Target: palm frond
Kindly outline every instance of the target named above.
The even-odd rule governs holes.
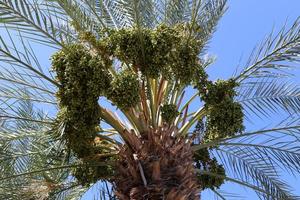
[[[238,94],[237,101],[241,103],[244,109],[245,113],[250,119],[252,115],[268,117],[272,114],[277,114],[288,113],[290,114],[299,113],[300,109],[300,88],[296,85],[291,84],[287,82],[282,81],[270,80],[266,79],[259,82],[250,82],[242,83],[237,90]]]
[[[15,42],[11,38],[9,31],[8,33],[10,40],[10,45],[6,44],[9,42],[4,42],[4,40],[0,35],[0,62],[5,64],[11,66],[11,69],[7,67],[3,67],[7,74],[2,73],[1,75],[8,79],[4,81],[9,81],[18,84],[31,86],[36,85],[39,89],[40,85],[44,85],[43,81],[48,81],[48,88],[50,83],[54,85],[54,86],[58,86],[57,82],[52,79],[51,74],[47,74],[43,71],[41,66],[30,45],[26,45],[23,39],[24,39],[21,34],[20,37],[21,46],[17,46]],[[9,70],[13,70],[19,74],[19,82],[18,78],[14,78],[8,77],[13,73],[9,73]],[[22,53],[20,49],[24,49]],[[39,80],[39,84],[35,83]],[[33,81],[34,79],[37,81]],[[19,68],[16,70],[14,69]]]
[[[0,98],[0,106],[1,104],[0,113],[0,118],[6,121],[7,122],[12,122],[18,127],[23,129],[26,124],[29,126],[30,130],[34,127],[38,127],[43,125],[47,127],[53,123],[52,119],[47,115],[39,110],[36,111],[33,107],[33,106],[30,95],[25,88],[24,90],[23,88],[23,93],[25,96],[25,98],[21,99]]]
[[[170,0],[168,1],[162,2],[162,6],[165,8],[163,9],[162,7],[163,12],[162,20],[166,23],[172,25],[186,21],[189,21],[191,10],[191,1],[189,0]]]
[[[300,131],[299,120],[292,120],[288,118],[275,127],[262,129],[257,131],[250,132],[226,138],[219,141],[214,141],[210,143],[194,146],[194,149],[217,146],[217,148],[212,150],[212,154],[218,158],[224,166],[227,173],[238,179],[257,186],[257,187],[262,188],[270,194],[277,196],[270,199],[294,199],[289,192],[290,190],[287,184],[281,181],[281,171],[288,171],[292,174],[299,173],[300,163],[299,135]],[[268,195],[263,195],[264,199],[268,199]]]
[[[0,97],[1,101],[6,102],[10,100],[17,100],[24,101],[29,100],[29,101],[38,103],[51,105],[56,106],[57,104],[57,102],[53,99],[53,95],[44,94],[44,93],[39,90],[38,91],[33,89],[29,89],[25,87],[21,87],[17,85],[11,84],[9,86],[6,84],[2,84],[2,86],[0,86]],[[1,80],[4,77],[0,77]]]
[[[128,7],[123,7],[123,1],[107,0],[99,0],[95,1],[95,8],[97,12],[99,17],[103,20],[107,27],[117,29],[128,27],[132,26],[132,19],[128,13]]]
[[[266,40],[259,45],[252,53],[246,64],[246,66],[242,72],[234,78],[238,81],[241,82],[246,79],[250,80],[254,78],[267,77],[279,77],[283,76],[287,74],[285,70],[295,67],[299,63],[300,59],[299,53],[300,51],[300,21],[298,18],[294,23],[289,29],[283,28],[279,32],[274,38],[273,33],[268,36]]]
[[[126,25],[124,26],[143,28],[141,27],[146,27],[147,24],[150,23],[147,19],[152,13],[151,14],[152,5],[151,1],[148,1],[148,3],[144,0],[131,0],[127,1],[119,1],[118,5],[122,7],[123,15],[126,16],[127,16],[128,25]],[[145,6],[147,7],[142,7]],[[150,8],[149,6],[150,4]]]
[[[247,199],[243,196],[232,193],[226,192],[222,190],[211,189],[211,190],[215,195],[216,198],[214,199],[220,200],[218,199],[222,200],[226,200],[226,199],[230,200],[239,199],[237,200]]]
[[[287,184],[283,182],[279,176],[277,171],[274,167],[272,161],[260,154],[256,151],[248,147],[243,146],[239,147],[235,146],[235,147],[222,148],[217,149],[215,155],[221,160],[224,165],[227,172],[232,172],[232,175],[245,182],[254,184],[259,188],[263,188],[264,191],[267,191],[267,194],[261,194],[258,190],[258,194],[267,199],[285,199],[294,199],[290,192],[291,190]]]
[[[21,196],[27,199],[33,198],[40,199],[50,199],[54,200],[67,199],[79,199],[82,195],[88,191],[89,187],[80,186],[71,175],[71,170],[83,166],[77,163],[75,158],[70,159],[60,141],[53,140],[52,135],[48,133],[52,127],[36,122],[27,123],[27,121],[21,120],[15,120],[12,122],[2,121],[0,131],[0,180],[0,197],[6,199],[17,200]],[[29,118],[38,120],[40,117],[45,116],[41,111],[37,111],[29,100],[20,102],[18,106],[19,115],[25,115]],[[104,185],[97,184],[97,188],[101,187],[101,194],[99,194],[100,199],[106,199],[103,195],[111,194]],[[94,163],[95,166],[106,165],[108,163]]]
[[[245,143],[248,141],[236,142],[221,143],[220,146],[241,147],[246,147],[255,151],[265,157],[269,156],[268,160],[269,159],[272,161],[273,165],[277,165],[279,167],[283,168],[283,167],[288,170],[292,173],[299,172],[299,156],[300,158],[298,143],[297,141],[293,140],[290,142],[289,140],[285,140],[285,142],[281,142],[279,141],[287,138],[281,137],[275,137],[277,138],[272,138],[257,144],[253,143]],[[274,141],[278,141],[276,142],[274,144]]]
[[[33,120],[29,122],[22,119],[16,119],[12,121],[5,121],[0,128],[0,168],[1,174],[0,179],[4,181],[1,181],[0,197],[11,196],[6,199],[17,199],[21,196],[27,197],[27,195],[37,195],[32,191],[40,192],[40,195],[45,195],[48,191],[46,183],[56,185],[58,180],[67,178],[66,169],[54,172],[49,172],[38,170],[37,169],[48,167],[53,165],[59,165],[65,162],[64,157],[60,148],[57,147],[58,143],[51,139],[50,135],[45,134],[50,127],[51,126],[36,122],[39,120],[43,121],[45,114],[40,111],[36,111],[30,101],[22,101],[18,106],[15,112],[19,115]],[[39,175],[32,176],[28,177],[29,171],[40,171]]]
[[[215,195],[215,199],[217,199],[226,200],[226,199],[222,194],[215,190],[212,190],[212,191]]]
[[[144,25],[144,27],[152,28],[156,26],[158,23],[158,21],[155,15],[157,6],[156,8],[155,0],[147,0],[149,1],[143,0],[145,1],[140,1],[140,12],[142,17],[142,21]]]
[[[60,187],[50,193],[49,200],[62,200],[78,199],[85,190],[86,189],[82,187],[72,179],[66,183],[61,184]]]
[[[63,46],[64,40],[63,42],[64,37],[58,33],[55,27],[56,21],[42,12],[37,3],[31,1],[25,0],[18,0],[14,1],[6,0],[0,0],[0,13],[1,11],[0,19],[0,23],[5,25],[7,28],[25,33],[31,39],[45,44],[49,46],[58,47]]]
[[[87,10],[90,10],[92,15],[103,28],[107,28],[108,27],[108,23],[105,21],[101,15],[101,14],[100,10],[97,4],[97,1],[93,0],[84,0],[84,2],[86,6]],[[115,28],[117,28],[116,26]]]
[[[113,193],[113,189],[111,185],[105,181],[99,181],[97,182],[91,186],[87,188],[88,189],[84,192],[86,193],[82,195],[82,199],[84,199],[88,196],[93,196],[93,199],[96,200],[115,200],[117,199]],[[88,194],[90,195],[85,195]],[[94,195],[91,195],[92,194]]]
[[[218,146],[219,144],[224,143],[235,141],[241,139],[239,140],[244,140],[248,138],[254,137],[263,137],[266,135],[270,135],[270,137],[274,134],[281,134],[287,136],[289,136],[295,139],[295,141],[299,142],[298,137],[298,136],[300,132],[300,127],[299,120],[297,116],[295,117],[289,116],[288,118],[283,120],[279,123],[276,125],[269,127],[264,127],[264,128],[252,131],[244,132],[240,134],[226,137],[226,138],[221,139],[197,145],[194,145],[193,148],[195,150],[212,147]]]
[[[46,1],[45,5],[51,16],[55,14],[60,16],[60,20],[63,20],[67,25],[72,26],[76,29],[80,31],[94,31],[98,29],[96,28],[103,27],[103,24],[99,23],[95,17],[95,13],[90,11],[91,7],[84,6],[84,3],[80,1],[66,0],[46,0]]]
[[[197,19],[199,26],[200,24],[201,30],[198,32],[196,32],[196,36],[205,42],[207,42],[210,38],[214,32],[218,23],[218,22],[225,12],[226,10],[226,5],[227,1],[225,0],[207,0],[204,4],[200,12],[198,20]]]
[[[290,193],[283,190],[286,188],[276,188],[280,190],[279,192],[274,190],[275,191],[265,190],[266,188],[258,186],[254,184],[252,184],[247,181],[242,180],[242,179],[230,177],[231,176],[226,176],[211,172],[203,170],[197,170],[197,172],[203,175],[208,175],[213,177],[222,178],[227,181],[237,184],[246,188],[254,190],[257,194],[261,197],[265,199],[288,199],[286,200],[295,199],[296,198],[289,194]]]

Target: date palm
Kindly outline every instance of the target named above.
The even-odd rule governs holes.
[[[226,195],[219,191],[220,186],[226,181],[235,183],[255,191],[259,197],[266,199],[297,199],[279,175],[283,167],[292,174],[300,173],[299,124],[297,117],[300,110],[299,87],[283,81],[288,75],[287,70],[298,65],[300,60],[300,23],[298,19],[290,28],[284,28],[276,35],[271,34],[252,54],[242,70],[235,76],[225,81],[210,81],[204,69],[213,63],[213,59],[206,56],[207,45],[216,27],[218,21],[226,10],[226,0],[171,0],[167,1],[141,0],[0,0],[0,22],[2,26],[0,41],[1,82],[0,93],[1,104],[0,155],[0,199],[78,199],[91,187],[98,189],[96,198],[111,199],[201,199],[201,192],[206,189],[212,190],[219,199],[227,199]],[[274,113],[286,113],[288,117],[275,126],[251,131],[244,127],[244,121],[257,118],[271,118]],[[41,44],[53,52],[51,69],[46,69],[35,54]]]

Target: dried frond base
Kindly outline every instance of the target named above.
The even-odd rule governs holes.
[[[195,169],[193,163],[193,155],[190,142],[182,138],[175,137],[178,131],[175,127],[164,126],[159,128],[156,130],[151,130],[140,138],[132,134],[131,136],[136,138],[130,141],[139,141],[129,147],[124,145],[119,154],[120,156],[117,166],[117,171],[118,173],[114,181],[116,185],[116,195],[122,200],[142,200],[146,199],[157,200],[199,200],[199,189],[200,187],[197,182]]]

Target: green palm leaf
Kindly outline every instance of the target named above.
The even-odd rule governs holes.
[[[249,59],[246,64],[245,68],[235,79],[241,82],[247,80],[253,80],[253,78],[268,77],[278,77],[286,75],[286,70],[295,67],[299,61],[300,29],[300,21],[298,18],[290,28],[283,27],[275,37],[271,33],[267,38],[267,39],[260,44],[256,49],[254,49]]]
[[[1,13],[0,17],[0,21],[2,24],[6,24],[7,27],[25,33],[32,39],[49,45],[53,45],[55,47],[61,47],[63,44],[63,40],[64,38],[60,35],[58,35],[54,24],[54,20],[40,10],[37,3],[30,3],[30,1],[18,0],[14,1],[4,0],[0,2],[0,9]]]
[[[247,115],[248,116],[254,115],[268,117],[273,113],[278,114],[286,112],[292,114],[299,113],[300,109],[300,89],[297,85],[293,85],[284,81],[270,80],[267,79],[260,82],[248,82],[242,83],[240,87],[237,90],[239,94],[237,101],[242,104]]]

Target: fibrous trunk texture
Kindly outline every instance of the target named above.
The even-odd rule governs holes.
[[[199,186],[196,179],[196,174],[193,162],[193,154],[191,148],[191,143],[185,139],[176,137],[178,130],[174,127],[166,126],[155,129],[152,129],[139,138],[133,134],[131,134],[130,141],[131,147],[125,146],[121,149],[120,156],[117,167],[117,174],[115,182],[116,186],[116,193],[119,199],[124,200],[142,200],[146,199],[157,200],[199,200]]]

